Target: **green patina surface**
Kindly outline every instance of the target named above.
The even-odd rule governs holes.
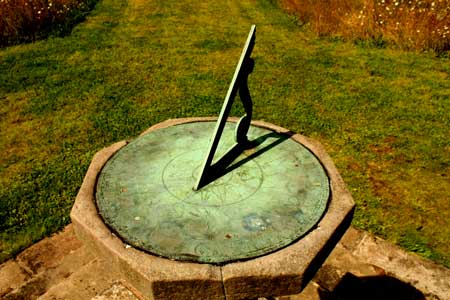
[[[199,190],[193,190],[201,165],[208,147],[210,135],[214,128],[215,122],[198,122],[179,125],[153,131],[138,138],[123,148],[110,159],[99,176],[96,197],[100,212],[106,223],[116,231],[127,243],[163,257],[209,263],[219,263],[255,257],[274,251],[291,243],[301,237],[317,223],[325,211],[330,193],[328,178],[319,161],[309,150],[289,137],[251,125],[248,136],[257,146],[242,153],[233,163],[226,174]],[[235,123],[227,123],[216,154],[219,158],[234,142],[233,131]]]

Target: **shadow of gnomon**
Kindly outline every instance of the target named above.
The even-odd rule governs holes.
[[[236,143],[232,148],[227,151],[227,153],[211,166],[212,169],[205,181],[205,185],[216,180],[269,151],[294,135],[294,133],[289,131],[281,133],[271,132],[244,143]],[[270,139],[274,139],[270,143],[239,160],[237,160],[246,150],[255,149]]]

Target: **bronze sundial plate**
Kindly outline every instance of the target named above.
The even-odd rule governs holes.
[[[118,151],[105,165],[98,178],[96,196],[99,211],[105,222],[128,244],[160,256],[172,259],[218,264],[260,256],[275,251],[292,243],[300,238],[316,225],[325,212],[330,195],[329,179],[319,160],[306,148],[288,135],[252,125],[248,133],[249,140],[254,142],[254,147],[243,152],[227,169],[222,176],[197,191],[193,189],[209,143],[210,133],[214,128],[215,122],[203,122],[185,123],[152,131],[139,137]],[[232,133],[236,125],[232,122],[227,122],[217,152],[218,158],[234,144]]]

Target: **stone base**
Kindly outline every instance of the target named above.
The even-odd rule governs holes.
[[[351,223],[354,207],[353,200],[336,168],[322,146],[317,142],[297,134],[291,137],[309,148],[321,161],[329,176],[331,188],[331,198],[326,212],[319,224],[304,237],[290,245],[273,253],[247,261],[235,262],[220,266],[170,260],[146,253],[123,243],[103,222],[98,213],[95,203],[95,189],[97,177],[107,160],[127,142],[119,142],[98,152],[94,157],[76,199],[71,215],[75,230],[79,238],[97,255],[108,262],[116,276],[128,283],[141,294],[142,298],[150,300],[157,299],[172,299],[176,300],[189,299],[244,299],[295,294],[299,293],[312,278]],[[165,121],[150,128],[143,134],[150,134],[154,130],[179,124],[215,120],[212,118],[190,118]],[[268,123],[257,121],[251,124],[282,133],[288,130]]]

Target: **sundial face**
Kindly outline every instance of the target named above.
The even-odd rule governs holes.
[[[129,244],[157,255],[173,259],[219,264],[231,261],[247,259],[267,254],[290,244],[303,236],[318,222],[326,209],[330,193],[328,177],[318,159],[304,146],[288,136],[255,126],[250,126],[247,136],[254,146],[240,154],[221,176],[198,190],[194,190],[215,122],[197,122],[177,125],[153,131],[136,139],[116,153],[107,163],[100,174],[97,185],[96,199],[100,213],[108,225]],[[235,143],[233,136],[224,134],[217,150],[218,157]],[[236,123],[226,122],[223,132],[233,132]]]
[[[263,182],[263,171],[260,165],[254,161],[250,161],[246,164],[242,165],[236,172],[231,172],[224,176],[210,183],[207,188],[203,188],[197,191],[193,190],[194,185],[193,180],[197,179],[200,166],[199,162],[203,159],[205,149],[198,148],[191,151],[186,151],[173,159],[164,167],[162,179],[164,185],[168,192],[181,201],[194,205],[208,206],[213,207],[221,207],[231,205],[242,201],[250,197],[259,190]]]

